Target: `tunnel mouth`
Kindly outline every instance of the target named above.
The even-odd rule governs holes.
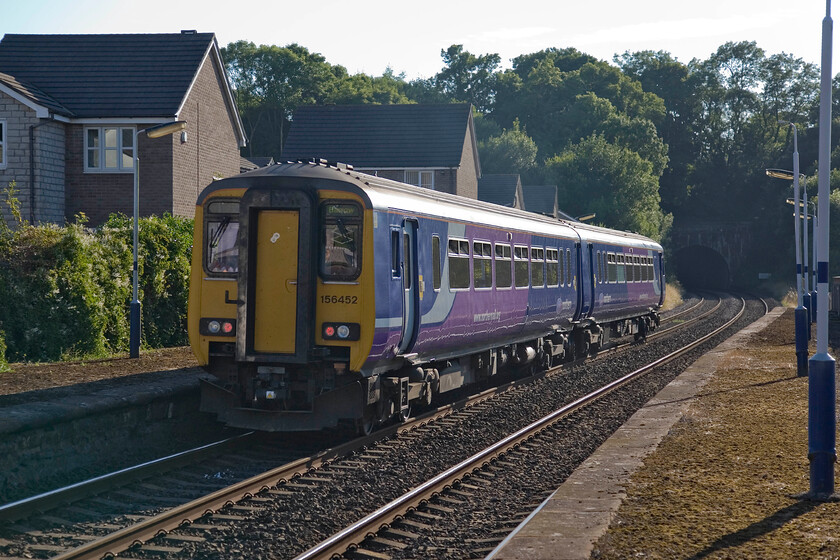
[[[679,250],[673,257],[672,269],[680,282],[685,288],[698,289],[724,290],[730,288],[730,272],[728,264],[720,253],[710,248],[697,245],[693,245]]]

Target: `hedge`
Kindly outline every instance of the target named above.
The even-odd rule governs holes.
[[[17,227],[11,229],[0,219],[0,369],[8,361],[53,361],[61,359],[101,357],[128,350],[129,334],[128,310],[131,298],[132,270],[132,219],[114,214],[102,228],[86,229],[83,215],[74,223],[61,227],[53,225],[32,226],[19,219]],[[148,348],[183,345],[187,343],[186,320],[193,221],[166,215],[140,219],[139,284],[143,323],[143,345]]]

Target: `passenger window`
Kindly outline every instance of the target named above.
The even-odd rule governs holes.
[[[536,288],[543,288],[545,283],[544,278],[544,249],[540,248],[532,248],[530,253],[531,255],[531,285]]]
[[[468,289],[470,285],[469,253],[469,242],[465,240],[450,239],[448,243],[449,279],[450,289]]]
[[[616,255],[612,253],[607,253],[607,278],[609,283],[615,283],[617,280],[617,274]]]
[[[492,267],[491,244],[488,242],[473,242],[473,268],[474,284],[475,288],[488,288],[492,287]]]
[[[208,273],[219,275],[235,275],[238,271],[238,257],[239,201],[213,201],[207,205],[205,213],[205,268]]]
[[[529,264],[528,255],[528,247],[522,246],[514,246],[514,273],[515,285],[517,288],[526,287],[529,285],[529,272],[528,268]]]
[[[496,288],[510,288],[512,283],[511,270],[511,245],[495,244],[495,262]]]
[[[557,249],[546,249],[546,282],[548,287],[557,287],[559,284],[558,257],[558,253]]]
[[[440,237],[435,234],[432,238],[432,254],[431,254],[433,274],[433,290],[439,290],[441,286],[441,265],[440,242]]]

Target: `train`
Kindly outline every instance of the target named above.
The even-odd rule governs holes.
[[[439,395],[510,372],[532,371],[595,354],[612,338],[632,335],[638,340],[657,327],[666,288],[662,245],[641,235],[538,214],[397,182],[355,171],[352,166],[315,160],[277,164],[211,183],[197,198],[188,316],[189,341],[199,363],[209,373],[201,382],[201,410],[212,413],[227,426],[272,432],[318,431],[349,428],[366,434],[383,423],[407,419],[413,407],[429,406]]]

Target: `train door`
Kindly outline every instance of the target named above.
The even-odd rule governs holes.
[[[400,355],[409,352],[416,341],[420,315],[419,304],[419,278],[417,248],[417,235],[418,225],[415,220],[405,219],[402,224],[401,230],[402,244],[402,255],[403,301],[402,334],[398,349]]]
[[[304,363],[311,345],[311,331],[313,288],[313,263],[317,262],[313,254],[313,206],[309,196],[304,192],[291,190],[283,191],[252,188],[243,195],[240,218],[239,285],[236,356],[238,361],[275,361]]]
[[[655,259],[658,261],[658,268],[659,274],[656,280],[657,287],[660,295],[660,300],[659,304],[661,307],[664,303],[665,295],[665,279],[664,260],[663,255],[661,252],[656,255]]]
[[[253,347],[256,352],[273,353],[294,353],[296,340],[296,311],[297,297],[299,212],[295,210],[261,210],[257,216],[257,222],[254,302],[255,322]]]

